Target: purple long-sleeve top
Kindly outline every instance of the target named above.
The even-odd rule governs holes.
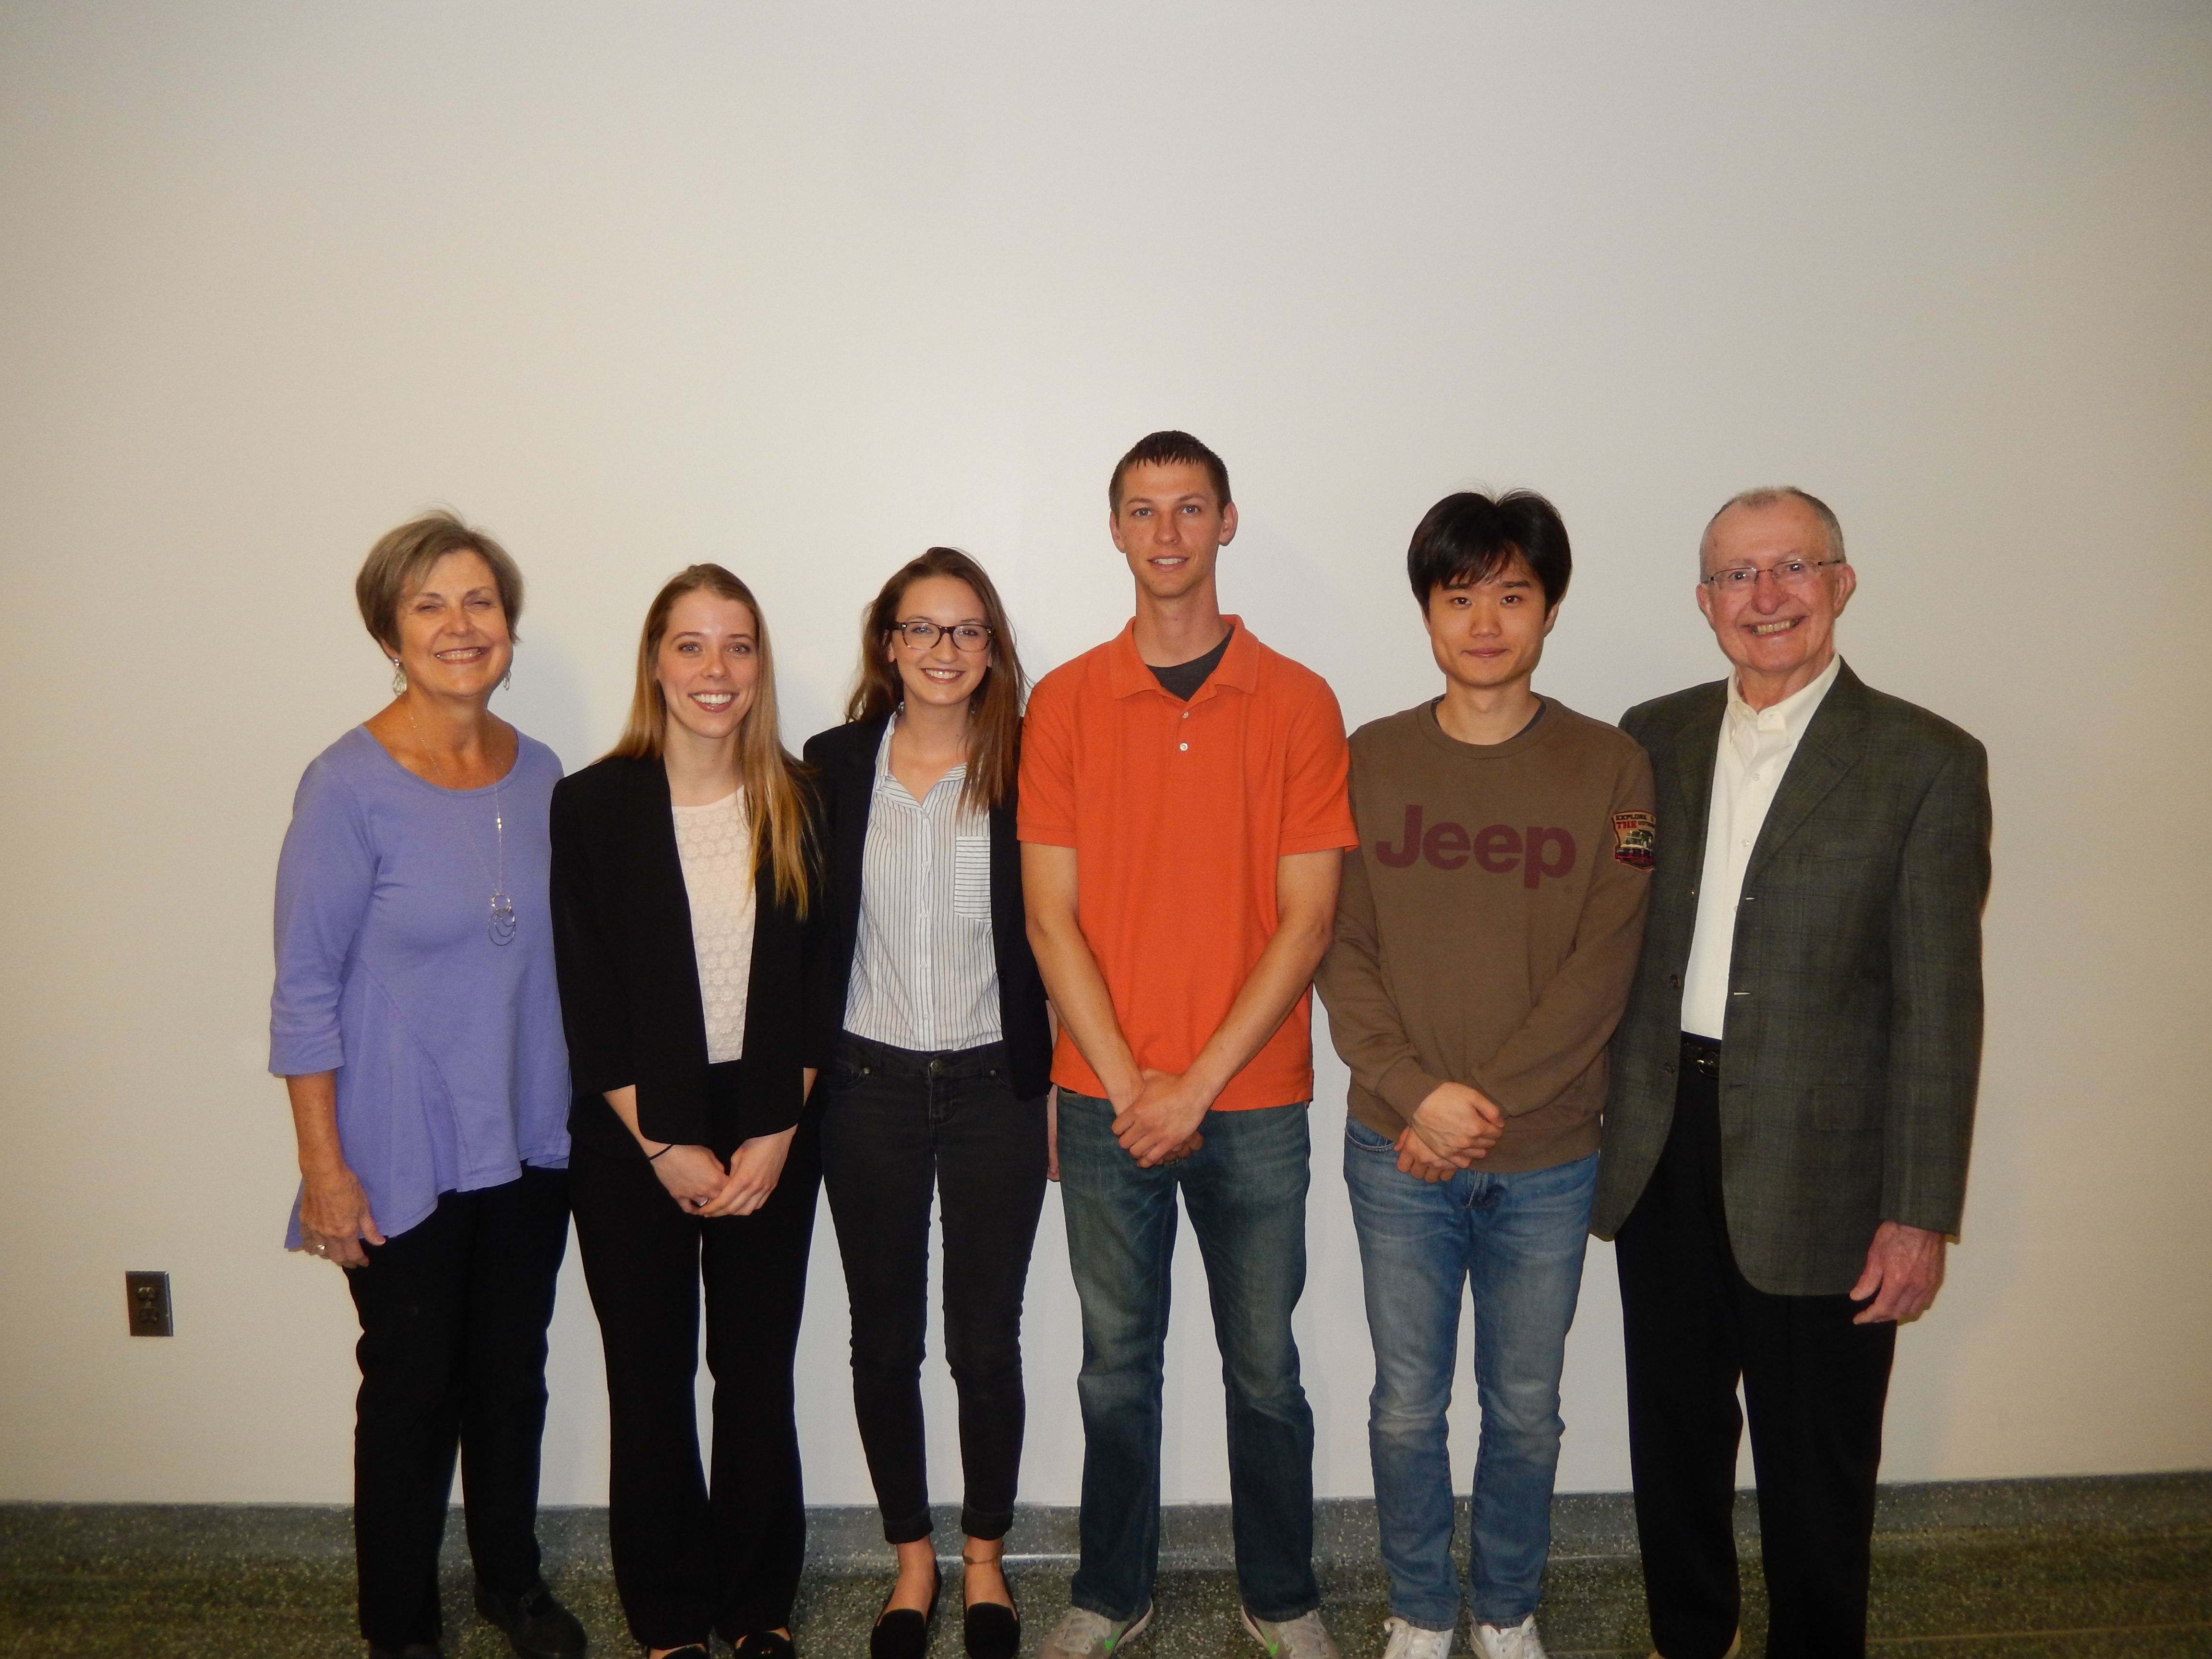
[[[562,769],[550,748],[519,733],[516,763],[495,787],[504,836],[495,827],[495,787],[448,791],[403,769],[364,727],[353,728],[313,760],[300,782],[277,871],[270,1071],[282,1076],[335,1071],[337,1129],[346,1160],[362,1184],[377,1226],[389,1238],[428,1217],[441,1194],[486,1188],[518,1178],[522,1166],[566,1167],[569,1079],[556,977],[548,891],[550,799]],[[504,884],[515,912],[512,942],[495,944],[488,922],[503,845]],[[296,1196],[286,1243],[300,1243]]]

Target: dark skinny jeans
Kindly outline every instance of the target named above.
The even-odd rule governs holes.
[[[935,1054],[906,1050],[844,1035],[829,1077],[823,1133],[823,1180],[840,1243],[851,1308],[855,1413],[888,1542],[926,1540],[931,1532],[920,1375],[927,1328],[927,1259],[933,1188],[943,1197],[945,1346],[959,1399],[958,1422],[965,1487],[961,1526],[969,1537],[1000,1539],[1011,1527],[1025,1420],[1018,1333],[1026,1277],[1042,1202],[1047,1157],[1044,1097],[1020,1101],[1012,1091],[1004,1043]]]

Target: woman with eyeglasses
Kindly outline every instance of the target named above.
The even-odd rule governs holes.
[[[815,1116],[805,1106],[814,1076],[803,1052],[805,927],[815,882],[811,793],[779,739],[773,665],[764,621],[750,590],[722,566],[700,563],[673,576],[649,606],[641,640],[629,726],[610,755],[559,783],[551,801],[551,890],[561,996],[573,1075],[571,1193],[580,1253],[605,1348],[611,1423],[610,1531],[615,1583],[631,1631],[653,1659],[707,1659],[714,1632],[743,1659],[791,1659],[790,1618],[804,1559],[805,1523],[792,1377],[819,1175]],[[702,1300],[707,1361],[714,1378],[711,1461],[702,1469],[694,1395]]]
[[[811,1060],[826,1068],[823,1173],[849,1288],[855,1409],[887,1540],[898,1551],[898,1580],[871,1636],[872,1659],[921,1659],[941,1584],[932,1539],[921,1395],[932,1194],[943,1202],[945,1345],[959,1399],[965,1651],[976,1659],[1012,1659],[1021,1631],[1000,1559],[1012,1515],[1024,1428],[1019,1332],[1024,1290],[1047,1176],[1046,1100],[1051,1044],[1044,989],[1026,939],[1014,813],[1023,678],[1002,604],[983,568],[964,553],[939,546],[896,571],[868,610],[848,720],[805,745],[823,800],[828,886],[808,989]]]

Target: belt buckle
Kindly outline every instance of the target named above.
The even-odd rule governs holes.
[[[1686,1041],[1681,1044],[1681,1055],[1685,1069],[1700,1076],[1717,1079],[1720,1072],[1720,1046],[1700,1041]]]

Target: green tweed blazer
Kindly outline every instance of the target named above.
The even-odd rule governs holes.
[[[1781,782],[1746,872],[1734,938],[1719,1091],[1724,1204],[1737,1265],[1757,1289],[1790,1296],[1843,1293],[1858,1279],[1872,1234],[1883,1219],[1954,1235],[1962,1210],[1982,1042],[1981,917],[1990,881],[1987,754],[1972,737],[1921,708],[1868,688],[1845,665],[1811,720]],[[1647,925],[1629,1005],[1611,1044],[1611,1082],[1591,1231],[1610,1239],[1627,1220],[1665,1146],[1674,1106],[1683,980],[1690,951],[1727,683],[1717,681],[1635,707],[1620,721],[1653,761],[1659,836]]]

